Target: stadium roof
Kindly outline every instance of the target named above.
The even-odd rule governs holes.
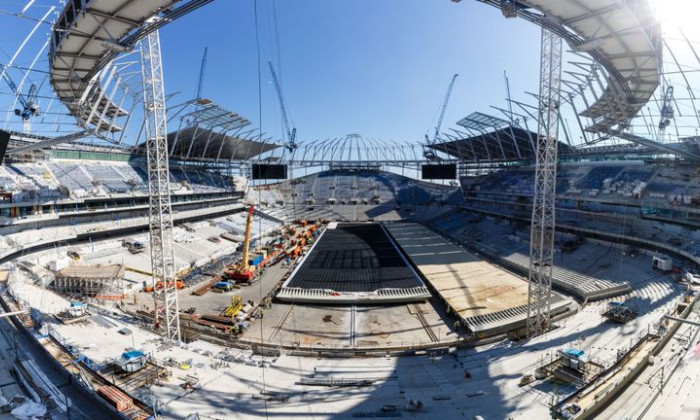
[[[395,164],[400,166],[407,163],[414,163],[424,160],[421,145],[405,141],[399,141],[378,139],[362,136],[358,134],[349,134],[342,137],[314,140],[301,142],[292,152],[285,148],[268,156],[263,157],[260,161],[278,161],[291,164],[312,166],[338,163],[340,162],[358,164]]]
[[[519,0],[513,3],[517,11],[517,16],[547,28],[561,36],[573,51],[588,54],[605,70],[605,90],[580,114],[592,120],[586,131],[595,132],[607,132],[626,128],[629,122],[649,100],[660,83],[663,47],[660,27],[647,1],[591,0]],[[488,4],[505,10],[501,0],[483,0]]]
[[[482,132],[467,137],[459,138],[452,137],[454,140],[428,145],[432,149],[449,155],[464,161],[486,161],[490,162],[531,160],[535,159],[536,144],[537,134],[522,128],[509,125],[505,127]],[[559,154],[572,154],[575,149],[559,141]]]
[[[129,35],[140,30],[152,16],[166,10],[179,0],[156,0],[145,2],[96,0],[91,2],[88,8],[83,2],[74,1],[68,2],[54,25],[50,47],[51,82],[59,98],[79,120],[107,131],[117,131],[122,129],[115,125],[114,117],[127,114],[111,98],[111,94],[103,91],[99,83],[94,79],[116,55],[118,50],[127,51],[135,41],[125,42]],[[102,75],[103,78],[111,79],[111,76]],[[88,101],[92,106],[84,105]]]
[[[457,122],[457,124],[467,129],[480,131],[503,127],[509,125],[509,121],[479,112],[474,112]]]
[[[235,160],[247,160],[255,157],[263,153],[280,147],[268,138],[263,138],[258,129],[247,129],[252,124],[248,119],[205,98],[198,98],[172,107],[168,109],[170,128],[179,127],[168,134],[169,157],[182,160],[224,161]],[[143,149],[144,145],[140,144],[139,149]]]
[[[250,125],[250,121],[236,113],[221,106],[206,98],[200,98],[195,100],[189,101],[182,105],[182,110],[187,111],[180,117],[180,121],[187,122],[189,126],[194,124],[212,129],[216,128],[227,131],[238,129]],[[176,116],[181,112],[179,111]]]
[[[193,126],[168,134],[168,145],[171,158],[183,160],[209,160],[214,161],[247,160],[255,157],[265,152],[278,148],[278,144],[242,138],[236,135],[228,135],[219,131],[199,126]]]

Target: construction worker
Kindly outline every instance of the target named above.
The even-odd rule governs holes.
[[[456,332],[458,332],[460,327],[460,321],[458,320],[456,321],[455,321],[453,325],[454,325],[454,328]]]

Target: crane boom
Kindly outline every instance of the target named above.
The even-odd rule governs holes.
[[[276,73],[271,62],[268,62],[271,74],[278,98],[285,128],[288,140],[288,148],[295,148],[296,146],[295,142],[296,132],[296,128],[290,129],[289,123],[283,96],[278,80]]]
[[[249,250],[251,238],[251,233],[253,221],[254,207],[253,205],[250,205],[246,222],[245,234],[242,253],[242,272],[248,271],[249,265]]]
[[[455,82],[459,74],[454,74],[452,78],[448,87],[447,91],[441,110],[437,124],[435,128],[434,136],[432,142],[433,144],[437,141],[444,116]]]
[[[30,87],[28,94],[26,96],[22,94],[17,85],[8,73],[7,66],[0,64],[0,75],[7,83],[21,105],[23,109],[15,109],[15,115],[21,117],[23,122],[23,128],[24,132],[29,133],[31,128],[30,123],[30,118],[39,115],[40,110],[35,100],[37,92],[37,86],[33,83]]]
[[[511,95],[509,79],[506,71],[504,69],[504,77],[506,90],[508,106],[509,108],[509,117],[511,121],[512,124],[514,120],[513,115],[512,102]]]
[[[7,83],[12,91],[17,97],[24,108],[29,108],[29,104],[27,100],[19,91],[18,87],[12,78],[8,74],[6,66],[0,63],[0,73]]]
[[[196,97],[195,99],[201,99],[202,97],[203,84],[206,68],[207,63],[208,47],[205,47],[200,69],[197,88]]]

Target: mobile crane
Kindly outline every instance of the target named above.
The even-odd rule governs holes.
[[[250,205],[246,222],[245,234],[242,251],[242,259],[241,263],[233,265],[231,270],[225,272],[226,276],[235,280],[239,280],[249,282],[252,280],[255,274],[255,264],[259,264],[261,262],[255,260],[253,264],[249,263],[250,254],[249,249],[250,245],[254,211],[254,206]]]

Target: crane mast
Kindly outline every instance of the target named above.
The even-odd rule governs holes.
[[[535,181],[532,212],[530,251],[527,323],[527,338],[540,335],[550,328],[551,293],[554,247],[557,157],[562,63],[562,38],[543,27],[541,37],[540,75],[538,125]]]
[[[169,161],[167,143],[167,112],[166,108],[159,32],[157,30],[150,33],[141,43],[141,60],[143,91],[144,119],[144,130],[146,141],[149,196],[149,224],[151,255],[151,264],[153,277],[155,316],[156,328],[163,326],[165,336],[179,342],[181,338],[180,332],[179,311],[173,243],[173,218],[170,193]],[[163,288],[157,289],[158,281],[163,281]]]

